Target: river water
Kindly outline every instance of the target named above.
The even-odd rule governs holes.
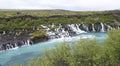
[[[16,63],[20,64],[18,63],[23,63],[25,64],[32,58],[40,56],[40,55],[43,51],[47,49],[47,50],[50,49],[54,48],[56,45],[61,45],[59,44],[64,43],[75,44],[78,40],[83,39],[92,39],[96,38],[98,42],[102,44],[105,40],[106,38],[107,40],[107,33],[103,33],[99,32],[97,33],[85,33],[73,36],[73,37],[62,38],[50,40],[45,42],[40,42],[42,43],[35,44],[31,46],[24,46],[20,48],[16,48],[9,50],[4,51],[0,51],[0,66],[10,66],[8,65]]]

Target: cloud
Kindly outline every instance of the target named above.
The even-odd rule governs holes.
[[[120,7],[120,0],[0,0],[0,9],[60,9],[75,10],[104,10],[119,9]]]

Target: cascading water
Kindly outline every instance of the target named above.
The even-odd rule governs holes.
[[[89,32],[89,28],[85,25],[84,26],[87,32]]]
[[[2,45],[0,45],[0,50],[2,50]]]
[[[101,24],[101,32],[105,32],[104,25],[103,23],[99,23]]]
[[[27,44],[29,47],[30,43],[30,40],[27,40]]]
[[[6,34],[6,31],[3,31],[2,35],[3,33],[3,35]]]
[[[112,27],[108,25],[106,26],[108,27],[107,31],[112,30]]]
[[[17,49],[18,47],[16,42],[15,45],[14,49]]]
[[[119,29],[120,29],[120,26],[116,27]]]
[[[74,25],[74,24],[69,25],[71,24],[68,25],[72,30],[73,31],[77,34],[79,34],[80,33],[78,29],[77,30],[75,26]]]
[[[77,24],[70,24],[68,25],[72,30],[73,31],[77,34],[84,33],[86,32],[84,31],[83,31],[78,27],[81,25]]]
[[[69,24],[65,25],[65,26],[66,27],[62,26],[60,23],[58,27],[59,28],[57,28],[53,31],[49,28],[50,27],[54,27],[54,25],[48,25],[50,26],[48,27],[49,26],[45,26],[41,25],[46,31],[46,33],[50,38],[51,39],[59,38],[70,37],[70,33],[74,32],[76,34],[85,33],[85,31],[83,31],[78,27],[81,25],[77,24]],[[67,28],[67,30],[65,30],[65,27]]]
[[[9,47],[14,48],[12,44],[9,45],[11,46]]]
[[[92,24],[92,31],[95,32],[94,24]]]

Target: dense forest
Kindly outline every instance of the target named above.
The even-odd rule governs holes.
[[[61,46],[55,46],[57,47],[51,50],[48,50],[44,51],[40,57],[31,59],[26,66],[118,66],[120,65],[119,61],[120,63],[120,30],[113,30],[108,32],[108,36],[107,40],[102,44],[104,45],[100,45],[95,39],[93,40],[81,40],[76,44],[67,44],[63,43]],[[10,65],[13,66],[24,66],[24,64],[13,64],[15,65]]]

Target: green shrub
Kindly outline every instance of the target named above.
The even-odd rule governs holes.
[[[46,37],[47,35],[44,29],[41,29],[37,31],[32,33],[31,38],[32,39],[38,37]]]

